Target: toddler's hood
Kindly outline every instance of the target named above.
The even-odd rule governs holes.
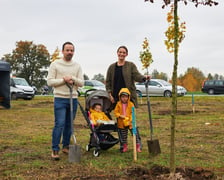
[[[128,88],[122,88],[119,92],[119,98],[120,100],[120,95],[123,93],[129,95],[129,99],[128,99],[130,102],[130,94],[131,94]]]

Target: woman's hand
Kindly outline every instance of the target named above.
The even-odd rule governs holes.
[[[113,103],[115,103],[115,101],[112,95],[110,93],[109,97],[110,95],[110,101]]]
[[[145,75],[146,80],[150,80],[152,78],[148,75]]]

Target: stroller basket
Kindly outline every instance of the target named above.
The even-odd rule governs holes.
[[[95,136],[92,132],[91,134],[91,138],[90,143],[91,141],[90,145],[93,147],[96,147],[97,145],[101,148],[99,149],[106,150],[112,147],[119,142],[119,139],[116,138],[109,133],[100,133],[97,135],[99,139],[98,145],[95,137]]]

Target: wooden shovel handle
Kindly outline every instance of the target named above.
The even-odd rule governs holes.
[[[136,141],[136,136],[137,135],[133,134],[133,157],[134,161],[137,161],[137,154]]]

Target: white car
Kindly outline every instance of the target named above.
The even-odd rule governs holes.
[[[24,99],[28,99],[29,100],[33,99],[35,95],[35,91],[34,90],[28,83],[24,78],[15,77],[11,77],[10,80],[10,90],[11,98],[12,100],[16,100],[20,98]]]
[[[160,79],[151,79],[149,82],[148,86],[148,90],[149,96],[158,96],[171,97],[172,95],[172,84],[164,80]],[[144,82],[142,83],[136,83],[136,91],[139,97],[140,96],[145,96],[147,95],[146,91],[146,87]],[[184,87],[177,85],[177,95],[180,96],[184,96],[187,92],[187,91]]]

